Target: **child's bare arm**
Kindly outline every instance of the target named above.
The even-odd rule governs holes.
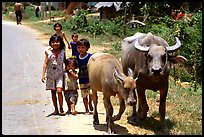
[[[67,42],[68,46],[69,49],[70,45],[70,44],[63,31],[62,34],[62,35],[66,42]]]
[[[45,80],[45,75],[47,67],[48,57],[47,52],[46,54],[43,66],[42,76],[41,80],[44,84]]]

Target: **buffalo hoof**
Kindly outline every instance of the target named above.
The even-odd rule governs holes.
[[[111,119],[114,121],[120,120],[121,116],[120,115],[116,115]]]
[[[107,133],[108,135],[112,135],[116,134],[115,131],[114,131],[110,129],[108,129]]]
[[[93,121],[94,126],[95,125],[99,125],[99,121]]]
[[[139,120],[138,117],[133,115],[133,116],[128,117],[128,123],[133,125],[137,125],[136,126],[139,124]]]
[[[166,127],[161,127],[161,131],[167,134],[169,133],[169,129],[165,126]]]

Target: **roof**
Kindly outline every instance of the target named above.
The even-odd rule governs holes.
[[[120,10],[120,5],[123,3],[121,2],[99,2],[94,6],[98,9],[102,7],[111,7],[113,5],[116,9],[116,11]]]

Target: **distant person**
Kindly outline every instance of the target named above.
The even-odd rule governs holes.
[[[17,2],[14,4],[14,11],[16,15],[16,17],[17,25],[21,24],[22,18],[22,12],[21,7],[22,9],[21,5],[22,7],[21,3]]]
[[[62,25],[58,22],[54,24],[54,26],[55,34],[61,36],[63,40],[65,40],[68,45],[69,48],[70,46],[70,44],[66,37],[64,32],[62,32]]]
[[[74,32],[71,36],[72,40],[70,43],[70,46],[67,48],[72,49],[72,57],[75,58],[77,58],[75,57],[79,54],[77,50],[77,45],[76,44],[78,40],[78,34]]]
[[[76,58],[77,64],[76,66],[79,68],[78,76],[79,78],[79,82],[81,93],[83,100],[83,101],[85,108],[85,114],[89,114],[89,110],[92,111],[93,111],[92,101],[93,99],[93,95],[90,89],[90,85],[88,73],[87,64],[89,59],[92,55],[92,54],[87,52],[90,47],[90,44],[88,40],[84,39],[80,39],[76,44],[77,45],[77,49],[79,53]]]
[[[38,17],[39,17],[39,9],[40,11],[39,6],[35,6],[35,16]]]
[[[75,71],[76,67],[76,62],[74,58],[68,58],[67,60],[66,58],[65,65],[65,74],[64,83],[65,87],[63,88],[65,88],[64,93],[65,99],[67,103],[68,109],[67,113],[73,113],[71,114],[76,115],[78,113],[75,109],[75,105],[77,104],[78,96],[78,84],[77,80],[78,78],[78,74],[76,70]]]
[[[42,76],[42,80],[43,84],[46,80],[46,90],[51,90],[52,99],[54,107],[54,112],[50,115],[62,115],[62,116],[66,114],[63,109],[63,96],[62,92],[63,86],[63,80],[64,72],[63,65],[65,61],[66,57],[64,49],[63,38],[62,40],[61,36],[54,35],[50,37],[49,44],[52,48],[45,51],[45,58],[43,66]],[[58,111],[57,99],[58,98],[59,104],[59,109]],[[58,96],[57,98],[56,94],[58,94]]]

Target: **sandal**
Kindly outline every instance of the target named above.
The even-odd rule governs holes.
[[[75,111],[71,113],[73,114],[71,115],[74,115],[79,114],[77,113],[79,112]]]
[[[67,114],[64,112],[60,112],[59,115],[61,116],[65,116]]]

